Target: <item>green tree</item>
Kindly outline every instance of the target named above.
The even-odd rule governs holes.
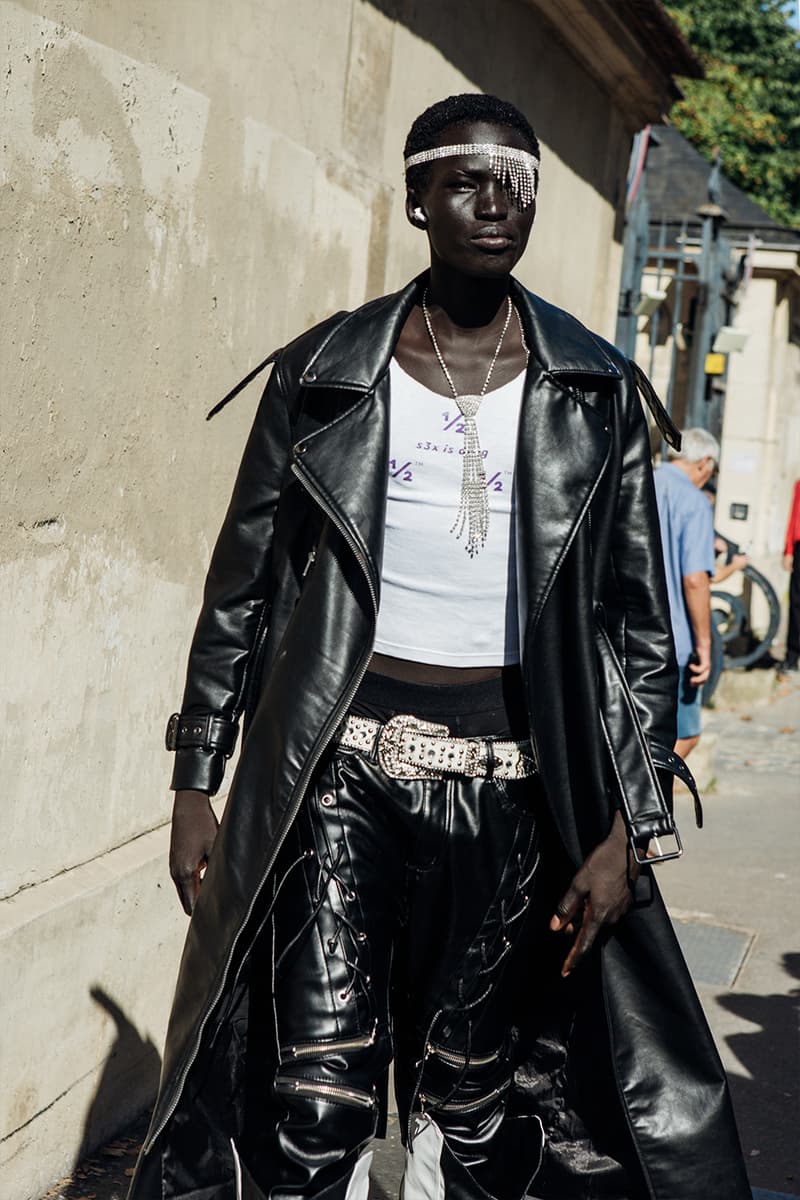
[[[788,24],[783,0],[673,0],[665,6],[705,66],[705,80],[680,79],[680,85],[686,96],[673,107],[669,117],[689,141],[709,159],[718,145],[725,174],[765,209],[773,218],[787,225],[800,226],[800,45],[797,32]]]

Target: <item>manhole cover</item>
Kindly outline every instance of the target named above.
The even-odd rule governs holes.
[[[679,919],[675,919],[673,923],[676,934],[694,982],[714,986],[731,987],[735,981],[753,937],[751,933],[712,924]]]

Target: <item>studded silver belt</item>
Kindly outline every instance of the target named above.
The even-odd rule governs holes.
[[[384,724],[374,719],[350,714],[346,719],[337,737],[339,746],[370,754],[375,752],[380,766],[388,776],[398,779],[442,778],[453,775],[511,780],[526,778],[536,773],[537,768],[531,742],[457,737],[452,736],[447,726],[421,720],[412,715],[398,714]]]

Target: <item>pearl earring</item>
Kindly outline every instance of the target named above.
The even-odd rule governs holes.
[[[412,214],[419,222],[424,224],[426,222],[426,218],[424,212],[421,207],[415,207],[412,212]]]

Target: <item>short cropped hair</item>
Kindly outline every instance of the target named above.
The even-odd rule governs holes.
[[[434,146],[440,133],[449,127],[469,121],[481,121],[510,127],[521,133],[531,153],[540,158],[539,141],[527,118],[512,104],[493,95],[480,93],[466,93],[451,96],[435,103],[422,112],[413,123],[409,131],[404,148],[404,158]],[[406,174],[407,187],[417,190],[423,189],[429,180],[430,164],[426,163],[411,167]]]
[[[718,465],[720,456],[720,445],[717,439],[704,428],[694,427],[683,431],[681,437],[681,448],[679,452],[672,448],[668,448],[668,459],[673,460],[681,460],[691,463],[698,462],[706,457],[711,457]]]

